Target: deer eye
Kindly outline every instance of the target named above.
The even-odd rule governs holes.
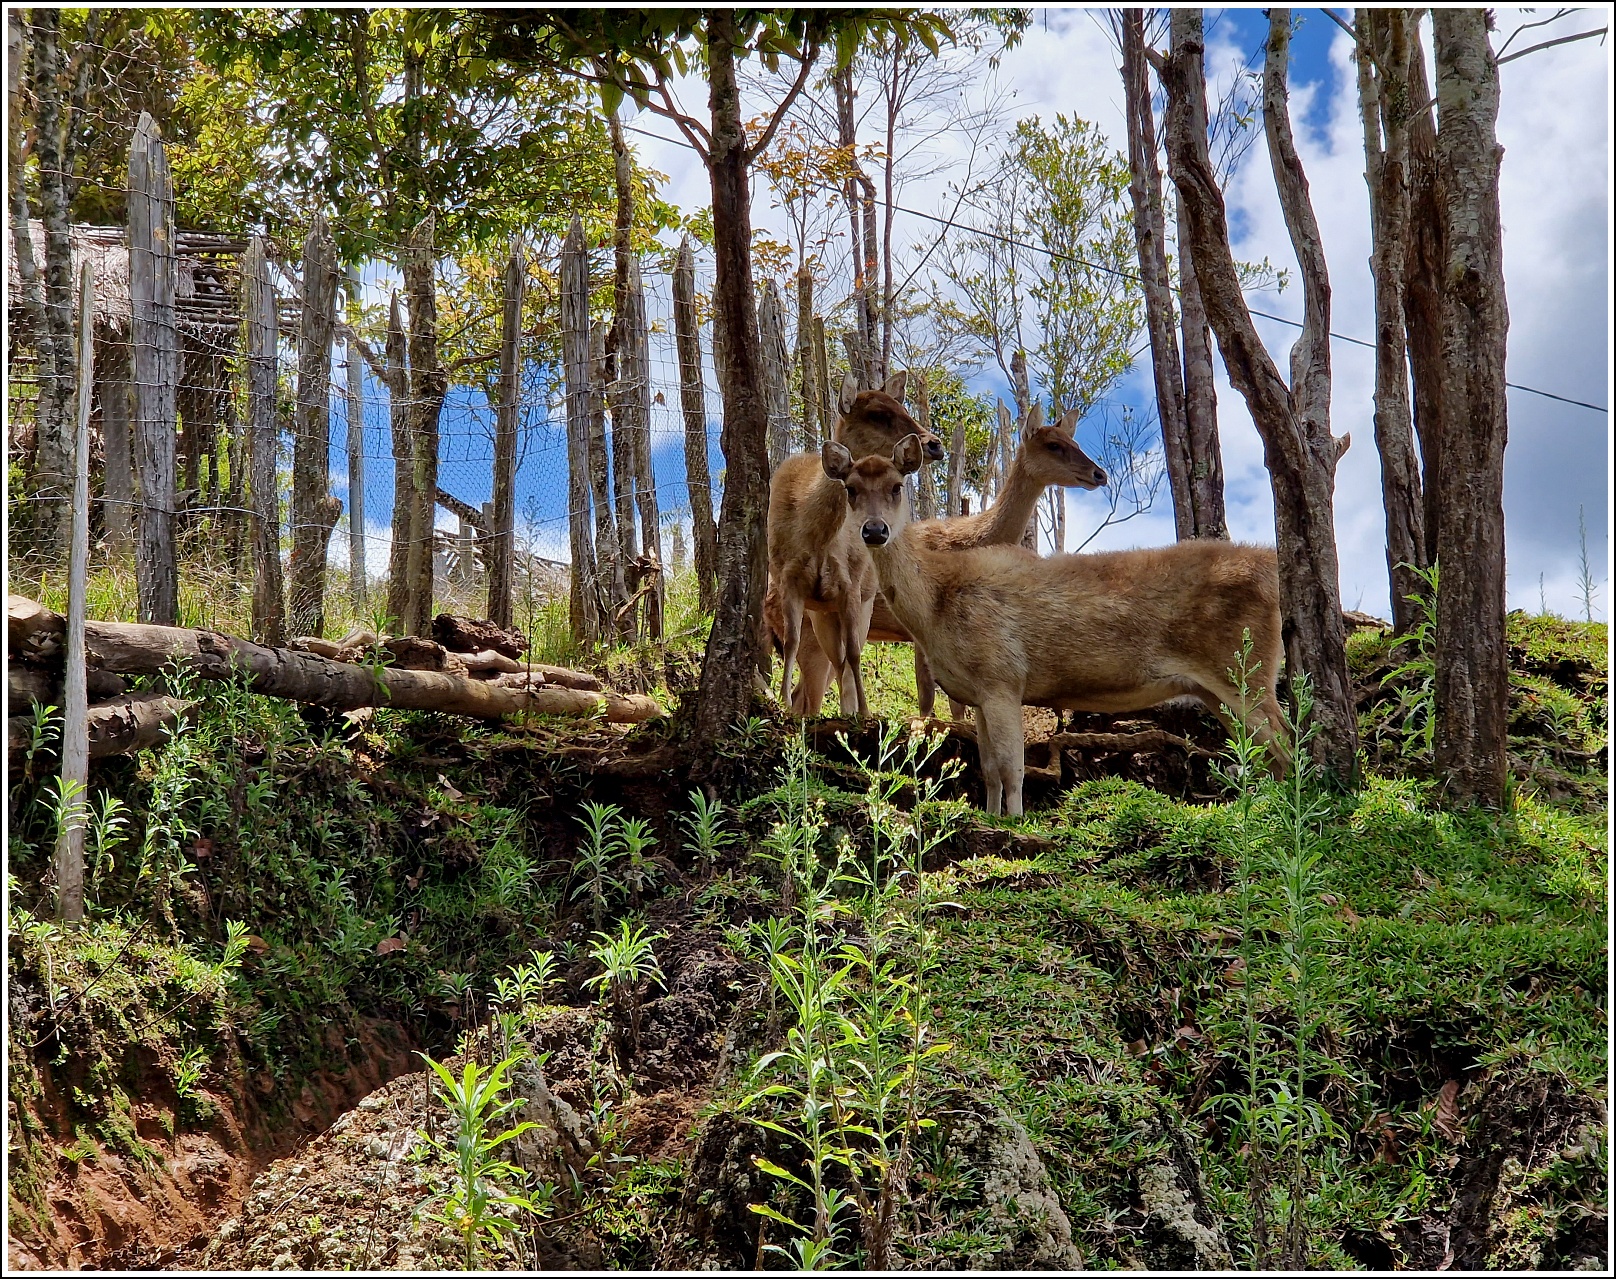
[[[856,496],[854,488],[850,486],[846,486],[846,491],[850,504],[855,500]]]
[[[1053,452],[1060,452],[1060,446],[1054,442],[1046,442],[1046,450]]]
[[[895,497],[901,493],[902,489],[902,485],[901,484],[894,485],[891,490],[891,495]]]

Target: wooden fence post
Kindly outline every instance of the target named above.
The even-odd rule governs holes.
[[[954,423],[948,462],[946,512],[951,518],[965,513],[963,505],[963,487],[965,467],[966,437],[965,423],[962,415]]]
[[[287,641],[280,554],[280,521],[277,476],[278,431],[276,409],[278,320],[276,296],[270,280],[267,250],[263,238],[253,237],[244,264],[245,299],[243,308],[247,323],[248,433],[250,442],[251,500],[253,513],[254,577],[252,621],[254,639],[277,648]]]
[[[595,555],[590,536],[591,442],[591,389],[588,263],[581,220],[575,216],[563,245],[561,264],[561,314],[563,367],[566,390],[569,543],[572,557],[571,588],[571,617],[574,639],[583,644],[595,644],[603,634]],[[605,514],[608,520],[611,514],[608,501]]]
[[[512,236],[505,277],[493,481],[493,512],[487,556],[488,588],[487,617],[499,626],[512,627],[515,502],[514,494],[521,370],[520,346],[526,265],[520,238]],[[571,382],[569,377],[568,422],[569,492],[569,527],[573,532],[574,573],[578,573],[576,532],[581,519],[587,521],[587,499],[582,517],[575,510],[582,480],[575,466],[573,439],[574,433]]]
[[[290,561],[290,624],[295,634],[321,636],[324,628],[324,594],[327,548],[336,517],[328,491],[330,415],[330,369],[336,286],[338,276],[334,245],[323,213],[316,212],[304,245],[298,343],[298,372],[294,426],[291,516],[292,546]]]
[[[832,439],[839,420],[839,415],[836,408],[836,399],[831,388],[829,368],[828,346],[825,323],[822,315],[814,318],[814,358],[817,375],[818,395],[821,408],[821,441]]]
[[[784,333],[783,303],[777,283],[771,279],[764,286],[758,310],[762,358],[762,391],[768,418],[767,446],[771,473],[791,450],[788,383],[789,373],[789,356]]]
[[[389,394],[390,443],[394,469],[394,488],[386,601],[387,626],[401,630],[409,593],[408,560],[414,508],[413,445],[405,333],[399,298],[395,291],[391,298],[384,352],[385,381]]]
[[[627,596],[620,540],[612,503],[612,487],[609,475],[605,385],[608,363],[605,351],[605,335],[601,326],[595,325],[588,329],[588,450],[589,472],[596,520],[595,545],[603,638],[614,631],[622,638],[632,638],[632,623],[625,611]]]
[[[348,468],[348,495],[350,594],[355,617],[365,617],[368,585],[367,578],[365,536],[365,475],[362,359],[355,338],[350,336],[345,343],[346,371],[346,437]],[[351,266],[347,273],[349,282],[348,317],[350,327],[356,328],[360,320],[360,280],[357,268]]]
[[[178,579],[174,533],[176,421],[175,404],[178,358],[175,308],[174,201],[169,170],[159,130],[149,114],[143,111],[131,145],[128,196],[131,320],[138,489],[136,566],[139,618],[143,622],[172,625],[178,622]]]
[[[85,260],[80,273],[77,398],[73,464],[68,607],[66,619],[64,701],[59,799],[61,806],[54,867],[58,893],[58,915],[63,923],[78,925],[84,914],[84,835],[88,765],[87,686],[85,639],[86,582],[89,546],[89,423],[94,373],[93,304],[93,265]]]
[[[802,409],[801,445],[805,451],[815,452],[819,451],[822,428],[820,389],[815,372],[814,348],[813,275],[803,266],[797,274],[796,360]]]
[[[929,463],[921,467],[918,476],[918,519],[930,519],[937,515],[936,489]],[[932,430],[927,371],[920,368],[909,381],[915,397],[917,422],[928,432]]]
[[[632,547],[632,518],[634,506],[638,508],[640,545],[646,562],[640,566],[643,572],[656,574],[656,581],[646,590],[644,612],[646,638],[658,640],[662,637],[664,592],[659,519],[649,428],[650,381],[648,336],[643,287],[638,256],[628,255],[625,288],[617,300],[616,333],[617,377],[611,387],[615,466],[626,463],[630,471],[619,486],[619,534],[627,553]],[[630,554],[625,564],[625,580],[634,557]],[[614,446],[620,435],[624,439],[621,452]],[[633,507],[628,504],[632,477]],[[625,510],[629,517],[625,530]]]
[[[699,328],[694,299],[694,253],[689,236],[682,239],[673,277],[673,312],[680,369],[681,405],[684,417],[687,490],[692,519],[695,569],[698,580],[699,607],[709,614],[717,604],[717,540],[712,508],[707,429]]]

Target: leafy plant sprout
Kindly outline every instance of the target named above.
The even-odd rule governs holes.
[[[697,787],[689,795],[693,811],[679,816],[679,821],[687,836],[686,846],[693,858],[711,873],[725,849],[739,841],[739,833],[723,828],[723,803],[715,797],[710,799]]]
[[[662,938],[662,934],[647,935],[643,926],[631,926],[628,920],[621,920],[616,935],[598,932],[589,954],[603,967],[603,972],[591,981],[603,1006],[609,1006],[614,1013],[627,1012],[630,1020],[627,1048],[630,1054],[637,1050],[640,1019],[640,999],[647,982],[663,983],[664,978],[653,949],[653,943]]]
[[[630,906],[638,907],[641,893],[654,881],[660,872],[646,851],[658,841],[650,832],[650,823],[642,818],[622,818],[618,836],[624,860],[619,880],[628,888]]]
[[[591,906],[593,926],[596,932],[601,931],[608,889],[621,890],[625,885],[611,874],[613,864],[624,848],[620,825],[622,810],[616,805],[589,801],[584,806],[584,813],[579,819],[585,828],[585,843],[580,851],[574,874],[578,882],[572,893],[572,900],[587,895]]]

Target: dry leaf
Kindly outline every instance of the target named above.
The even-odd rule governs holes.
[[[1348,905],[1344,905],[1342,908],[1342,915],[1351,926],[1355,926],[1361,923],[1361,917]]]
[[[214,845],[213,839],[206,837],[199,837],[194,841],[192,850],[194,859],[199,862],[208,860],[212,857]]]
[[[457,801],[463,798],[463,794],[450,783],[446,776],[440,773],[438,776],[438,780],[440,787],[445,795],[452,800]]]
[[[1329,893],[1322,893],[1319,899],[1323,905],[1334,906],[1339,904],[1339,899],[1335,894]]]
[[[424,869],[419,868],[415,874],[406,876],[406,884],[409,890],[414,891],[419,887],[424,874]]]
[[[1457,1142],[1462,1139],[1463,1134],[1457,1102],[1457,1097],[1462,1085],[1459,1080],[1451,1079],[1444,1083],[1437,1099],[1433,1126],[1447,1140]]]
[[[1133,1057],[1143,1057],[1148,1055],[1150,1050],[1147,1042],[1144,1038],[1140,1038],[1127,1044],[1126,1049]]]
[[[250,935],[245,939],[248,951],[256,955],[261,955],[267,953],[271,947],[258,935]]]
[[[1225,968],[1222,974],[1222,978],[1227,984],[1234,985],[1244,984],[1246,963],[1243,957],[1238,957]]]
[[[377,945],[375,949],[377,955],[385,955],[406,949],[406,942],[399,937],[393,936],[382,940]]]

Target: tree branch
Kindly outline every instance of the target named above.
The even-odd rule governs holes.
[[[1497,65],[1501,66],[1506,63],[1526,56],[1532,53],[1552,47],[1596,36],[1602,37],[1608,33],[1609,27],[1564,36],[1533,45],[1509,55],[1497,59]]]
[[[820,41],[815,38],[802,58],[798,76],[785,97],[776,109],[768,125],[757,141],[745,151],[745,162],[749,165],[765,150],[791,106],[806,84],[810,71],[817,61],[820,50]]]

